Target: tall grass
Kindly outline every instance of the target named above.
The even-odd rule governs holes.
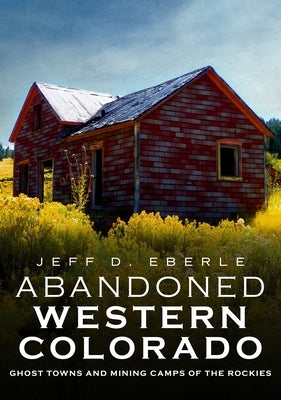
[[[13,190],[13,160],[10,158],[4,158],[0,163],[0,199],[2,198],[6,198],[12,196]]]

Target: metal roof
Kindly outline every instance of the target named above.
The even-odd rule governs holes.
[[[68,88],[39,82],[35,82],[35,83],[47,101],[59,117],[61,121],[65,122],[84,123],[106,104],[116,99],[116,97],[106,94],[84,90]]]

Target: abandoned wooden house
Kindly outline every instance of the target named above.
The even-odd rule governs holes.
[[[241,212],[254,212],[264,204],[266,195],[265,174],[265,140],[273,134],[258,117],[215,71],[209,66],[191,72],[153,87],[136,92],[120,98],[88,91],[65,88],[42,83],[34,83],[29,91],[10,138],[15,147],[14,180],[14,195],[21,193],[38,197],[43,201],[46,194],[46,176],[51,182],[49,195],[54,201],[71,202],[71,190],[68,165],[65,155],[65,150],[80,157],[82,153],[82,146],[86,147],[88,162],[94,176],[89,207],[122,215],[143,210],[194,218],[233,216]]]

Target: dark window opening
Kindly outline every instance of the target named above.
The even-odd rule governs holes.
[[[239,147],[237,146],[221,146],[220,149],[220,176],[223,177],[238,177],[240,176],[239,165]]]
[[[38,104],[34,106],[33,111],[33,131],[35,131],[41,129],[41,119],[42,121],[41,114],[41,104]]]
[[[102,169],[103,163],[103,154],[102,149],[96,149],[98,150],[94,150],[93,155],[94,176],[93,183],[93,206],[101,206],[102,204],[103,192],[103,173]]]
[[[25,163],[27,164],[20,164],[20,193],[26,194],[27,196],[28,192],[28,182],[29,168],[29,164]]]

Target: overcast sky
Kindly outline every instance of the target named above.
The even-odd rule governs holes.
[[[281,119],[281,0],[58,0],[0,0],[0,142],[6,145],[29,89],[34,81],[121,95],[149,87],[207,65],[212,65],[218,74],[227,82],[258,115],[267,121],[272,117]]]

